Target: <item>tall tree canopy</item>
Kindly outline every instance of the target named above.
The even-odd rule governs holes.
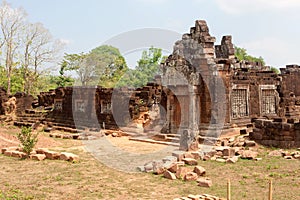
[[[147,50],[143,51],[140,60],[138,60],[137,64],[138,64],[136,68],[134,69],[129,69],[119,82],[117,86],[137,87],[141,87],[145,85],[149,82],[153,80],[155,76],[156,75],[160,73],[160,64],[163,58],[161,49],[153,47],[151,47]]]
[[[3,1],[0,7],[0,59],[3,73],[1,75],[5,79],[5,83],[1,81],[3,85],[7,90],[8,93],[19,91],[23,91],[29,94],[35,94],[40,84],[41,78],[45,69],[45,64],[49,63],[53,63],[57,61],[57,56],[62,48],[63,44],[60,40],[54,40],[48,30],[40,23],[32,23],[28,21],[26,12],[21,8],[13,8],[5,1]],[[19,80],[15,80],[16,77]]]

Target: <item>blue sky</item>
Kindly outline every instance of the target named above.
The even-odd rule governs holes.
[[[300,64],[300,57],[299,53],[300,41],[300,11],[300,0],[191,0],[187,1],[181,0],[111,0],[107,1],[95,0],[79,0],[75,1],[67,0],[6,0],[14,7],[22,7],[27,11],[30,22],[41,22],[47,27],[55,38],[62,39],[68,43],[64,51],[68,53],[75,53],[86,52],[102,44],[114,36],[133,30],[147,28],[156,28],[172,30],[181,34],[189,32],[190,27],[194,25],[195,20],[200,19],[206,20],[210,29],[210,33],[217,38],[217,43],[219,43],[223,35],[232,35],[234,44],[246,48],[249,54],[264,57],[267,64],[278,67],[282,67],[288,64]],[[128,60],[133,59],[133,56],[128,55]],[[171,51],[172,45],[167,49]],[[132,61],[127,61],[131,64]]]

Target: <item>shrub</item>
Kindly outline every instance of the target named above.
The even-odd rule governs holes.
[[[38,133],[33,133],[31,127],[22,127],[21,132],[17,134],[17,137],[18,139],[21,143],[23,150],[27,155],[27,157],[28,157],[30,153],[36,144],[38,140],[37,137],[38,137]]]

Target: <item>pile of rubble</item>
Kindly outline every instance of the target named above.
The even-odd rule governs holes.
[[[187,197],[183,197],[172,199],[175,200],[226,200],[223,198],[221,198],[207,194],[199,195],[190,195],[192,194],[188,195]]]
[[[51,151],[47,149],[43,148],[38,148],[40,149],[36,149],[31,152],[29,158],[35,160],[41,161],[46,159],[55,160],[61,160],[73,162],[78,162],[80,157],[72,153],[65,152],[61,152]],[[9,156],[23,159],[27,158],[27,154],[23,152],[23,149],[19,147],[10,147],[6,148],[2,148],[0,152],[6,156]]]
[[[282,149],[278,149],[280,150],[276,150],[269,152],[269,154],[267,155],[271,156],[284,157],[282,158],[289,159],[299,159],[300,161],[300,149],[297,150],[299,151],[287,152],[289,151],[285,151]]]
[[[83,140],[93,140],[105,136],[103,135],[107,136],[118,137],[127,136],[129,135],[123,132],[124,131],[106,130],[102,130],[99,132],[91,132],[75,133],[71,134],[65,133],[51,133],[50,132],[49,137],[55,138],[66,139]]]
[[[181,179],[185,181],[197,181],[198,186],[205,187],[212,187],[212,179],[205,177],[206,171],[203,167],[199,166],[197,160],[201,156],[196,152],[184,152],[186,153],[178,152],[173,152],[172,156],[167,156],[161,160],[153,161],[147,163],[143,166],[138,167],[139,170],[143,172],[150,172],[158,175],[162,175],[166,178],[172,180]],[[194,166],[194,168],[189,167],[185,167],[185,165]]]

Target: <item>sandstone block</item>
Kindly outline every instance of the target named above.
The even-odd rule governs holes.
[[[184,177],[184,180],[187,181],[196,181],[198,179],[198,175],[197,174],[193,172],[191,172],[187,173]]]
[[[163,174],[165,178],[172,180],[176,180],[176,178],[175,174],[167,170],[163,173]]]
[[[179,180],[179,178],[184,178],[184,176],[188,173],[193,171],[189,168],[185,167],[181,167],[177,170],[176,175],[176,176]]]
[[[202,178],[198,178],[197,181],[198,182],[198,186],[203,187],[211,187],[212,185],[212,180],[209,178],[200,177]]]
[[[236,163],[237,162],[239,157],[238,156],[234,156],[232,157],[227,159],[226,162],[227,163]]]
[[[255,152],[250,150],[244,150],[243,152],[242,150],[241,158],[246,159],[255,159],[257,157],[258,153],[259,152]]]
[[[44,151],[44,155],[45,154],[47,159],[55,160],[56,159],[60,159],[60,153],[59,152],[51,151],[47,150],[49,151]]]
[[[192,158],[185,158],[182,160],[186,163],[184,164],[191,165],[197,165],[198,164],[197,160],[196,160]]]
[[[194,172],[199,176],[204,176],[206,172],[205,168],[204,168],[201,166],[196,166],[193,171]]]
[[[71,162],[75,162],[79,161],[79,156],[76,155],[72,153],[62,152],[60,155],[60,160],[70,161]]]
[[[41,161],[45,159],[46,159],[46,155],[44,154],[34,154],[36,155],[31,155],[30,158],[34,160]]]
[[[231,157],[235,156],[235,148],[227,148],[222,151],[223,152],[223,156],[226,156]]]

